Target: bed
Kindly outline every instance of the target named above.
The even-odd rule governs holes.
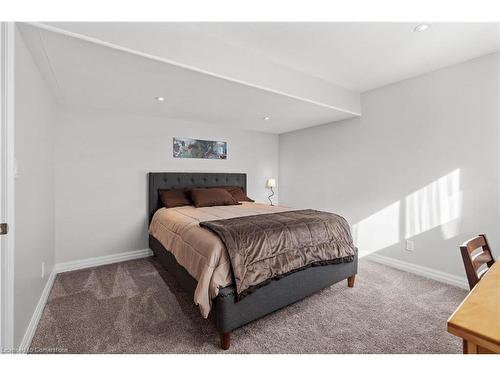
[[[196,267],[186,267],[186,259],[181,259],[189,253],[179,252],[175,254],[163,245],[167,243],[158,230],[158,217],[163,214],[167,220],[175,216],[188,223],[190,218],[198,221],[241,216],[243,211],[247,215],[289,211],[288,209],[277,206],[245,203],[238,207],[221,207],[208,210],[191,207],[181,207],[177,210],[171,209],[164,209],[159,196],[159,189],[184,189],[229,186],[239,186],[246,192],[246,173],[200,173],[156,172],[149,174],[149,206],[148,210],[150,226],[149,245],[162,266],[173,275],[184,289],[193,295],[194,299],[199,306],[203,316],[212,315],[221,339],[221,347],[227,350],[230,346],[230,332],[241,326],[291,304],[335,283],[346,279],[349,287],[354,287],[354,278],[357,272],[357,250],[350,262],[321,265],[306,268],[269,281],[243,298],[239,298],[234,281],[231,277],[231,265],[224,256],[228,257],[222,249],[217,256],[217,269],[203,270],[198,272]],[[206,230],[192,224],[191,236],[205,236],[200,231]],[[191,246],[194,255],[197,251],[196,246]]]

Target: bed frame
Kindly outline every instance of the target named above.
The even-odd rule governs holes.
[[[230,333],[235,329],[313,294],[340,281],[347,279],[348,286],[352,288],[357,270],[358,258],[357,251],[353,262],[311,267],[288,275],[278,280],[274,280],[237,302],[235,296],[235,289],[233,285],[219,289],[219,295],[215,298],[210,314],[214,315],[216,327],[220,335],[222,349],[227,350],[230,346]],[[246,174],[240,173],[199,173],[155,172],[149,174],[149,204],[148,213],[150,222],[155,212],[163,206],[160,200],[158,190],[165,189],[199,188],[221,186],[239,186],[243,188],[246,194]],[[149,235],[149,246],[164,268],[175,277],[183,289],[194,295],[197,282],[182,266],[178,264],[171,252],[167,251],[160,242],[153,237]]]

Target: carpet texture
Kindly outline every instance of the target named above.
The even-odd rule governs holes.
[[[31,345],[31,352],[106,353],[461,353],[462,341],[446,332],[446,320],[467,294],[464,290],[384,266],[364,259],[360,260],[359,269],[354,289],[347,288],[346,282],[341,282],[314,295],[234,331],[230,351],[219,350],[219,338],[212,321],[203,319],[191,299],[153,257],[58,274]]]

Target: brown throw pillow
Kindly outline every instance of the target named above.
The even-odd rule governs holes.
[[[176,207],[194,205],[190,198],[190,194],[189,190],[179,189],[160,189],[159,192],[160,198],[163,204],[167,208],[172,208]]]
[[[208,207],[215,206],[236,205],[240,204],[227,190],[220,188],[202,188],[198,189],[191,189],[191,199],[196,207]]]
[[[255,201],[247,196],[246,195],[242,187],[236,186],[223,186],[219,187],[222,188],[226,190],[232,195],[234,199],[239,202],[246,201],[251,202],[255,202]]]

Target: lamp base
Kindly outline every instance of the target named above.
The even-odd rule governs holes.
[[[272,187],[270,189],[272,193],[272,194],[268,196],[268,200],[270,201],[270,205],[273,206],[274,206],[273,201],[272,203],[271,196],[272,198],[275,194]]]

